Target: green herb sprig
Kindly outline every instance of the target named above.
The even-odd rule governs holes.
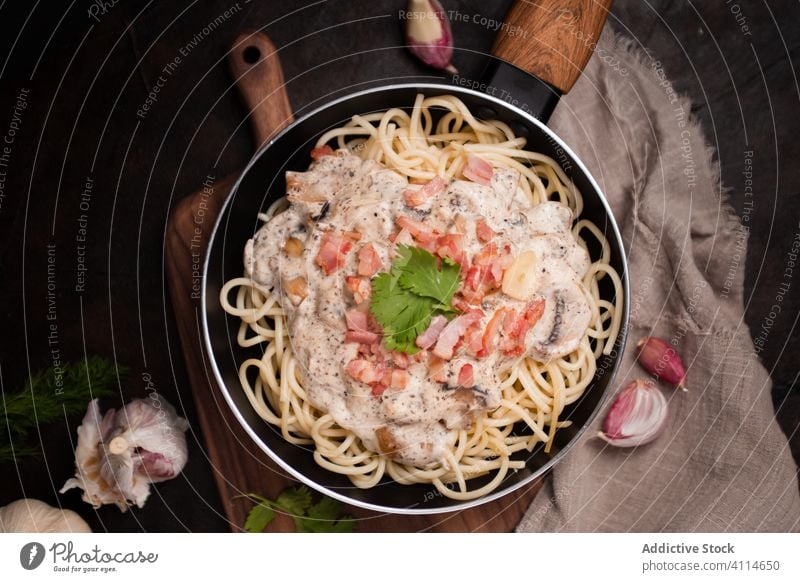
[[[343,516],[341,503],[329,497],[323,496],[318,502],[314,503],[311,492],[306,486],[286,489],[274,501],[253,493],[245,495],[256,503],[249,512],[244,525],[244,529],[249,532],[256,533],[262,532],[276,518],[276,510],[284,512],[291,516],[293,520],[298,533],[348,533],[354,531],[355,521],[349,516]]]
[[[117,383],[118,376],[125,376],[127,369],[99,356],[91,356],[85,359],[61,365],[59,370],[50,368],[38,371],[27,381],[23,389],[17,392],[0,394],[0,464],[37,456],[41,453],[40,446],[31,442],[37,428],[71,416],[84,413],[91,399],[110,395]]]
[[[372,280],[372,299],[370,310],[384,330],[384,341],[387,349],[413,354],[419,350],[415,343],[416,338],[427,329],[433,316],[441,314],[450,319],[459,312],[451,306],[453,296],[458,287],[460,278],[460,266],[449,258],[442,259],[441,264],[436,256],[421,248],[400,244],[397,248],[399,256],[395,259],[389,272],[382,273]]]

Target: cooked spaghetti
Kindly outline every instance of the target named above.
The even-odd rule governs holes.
[[[557,430],[570,424],[563,416],[565,407],[579,399],[595,375],[597,358],[610,353],[620,328],[622,284],[610,261],[610,247],[599,227],[581,218],[582,196],[557,163],[545,155],[524,150],[525,141],[501,121],[478,121],[457,97],[418,95],[410,113],[401,109],[355,117],[345,126],[328,131],[317,142],[309,172],[287,172],[287,195],[258,217],[267,223],[245,248],[245,276],[226,282],[219,297],[226,312],[241,319],[237,342],[242,348],[261,346],[261,355],[240,363],[239,378],[252,407],[291,443],[313,446],[317,464],[347,476],[359,488],[373,487],[386,475],[401,484],[430,483],[445,497],[462,500],[483,496],[498,487],[509,472],[525,465],[511,455],[542,443],[549,452]],[[446,304],[414,286],[412,261],[428,267],[431,281],[457,275],[458,289],[448,289]],[[400,330],[386,316],[387,293],[403,298],[409,291],[412,305],[429,306]],[[590,260],[585,235],[598,241],[599,255]],[[601,297],[600,280],[609,278],[614,297]],[[470,487],[470,479],[491,474],[481,487]],[[398,321],[409,314],[399,302]]]

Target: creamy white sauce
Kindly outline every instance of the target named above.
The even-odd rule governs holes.
[[[358,344],[343,342],[346,331],[345,312],[356,307],[345,282],[345,276],[356,274],[358,249],[372,242],[383,262],[382,270],[389,270],[394,253],[390,235],[397,235],[396,218],[405,215],[442,234],[464,229],[466,251],[471,258],[483,248],[474,231],[478,219],[483,219],[496,234],[493,241],[499,248],[510,244],[512,257],[530,250],[536,256],[532,298],[544,298],[544,313],[525,338],[526,355],[539,360],[563,356],[577,348],[592,318],[586,291],[581,281],[591,262],[585,249],[578,245],[570,230],[573,218],[571,210],[555,201],[532,206],[519,186],[520,175],[517,171],[495,168],[489,187],[469,181],[455,181],[416,209],[408,208],[401,193],[411,187],[403,176],[376,163],[340,151],[313,162],[308,172],[287,174],[289,208],[269,220],[246,245],[244,259],[246,275],[280,293],[288,318],[291,342],[309,401],[318,409],[329,413],[339,425],[355,432],[369,449],[389,455],[397,461],[422,467],[442,460],[454,439],[453,429],[470,428],[476,412],[496,408],[500,402],[500,374],[519,358],[503,356],[499,350],[484,358],[471,357],[462,346],[444,366],[445,383],[431,380],[427,364],[428,352],[421,352],[408,368],[410,379],[404,389],[389,388],[376,398],[369,386],[349,377],[344,366],[357,355]],[[342,268],[328,276],[315,262],[324,233],[360,233]],[[484,313],[483,328],[500,307],[523,308],[527,302],[511,298],[499,290],[486,296],[479,306]],[[457,373],[465,362],[473,365],[475,386],[471,389],[457,387]],[[307,297],[286,296],[286,283],[300,277],[307,281]],[[283,247],[290,236],[303,242],[300,256],[289,256]]]

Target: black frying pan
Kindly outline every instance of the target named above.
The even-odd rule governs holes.
[[[225,203],[211,238],[205,264],[203,293],[205,341],[215,375],[233,412],[254,441],[288,473],[319,491],[346,502],[374,510],[401,513],[434,513],[464,509],[496,498],[532,482],[560,460],[596,414],[615,375],[618,354],[622,353],[628,315],[629,291],[626,264],[620,235],[607,203],[594,179],[565,143],[544,125],[561,94],[569,90],[588,60],[605,19],[611,0],[537,0],[536,5],[520,1],[510,9],[495,45],[483,79],[477,82],[454,79],[458,84],[400,84],[362,91],[336,100],[299,119],[262,148],[245,169]],[[502,120],[527,139],[526,148],[549,155],[559,163],[583,194],[585,206],[581,216],[592,220],[605,234],[611,246],[611,262],[623,278],[625,294],[622,332],[612,356],[603,356],[597,367],[606,373],[598,374],[581,399],[567,408],[562,416],[573,421],[572,426],[558,430],[550,454],[545,454],[542,447],[513,456],[526,461],[526,468],[510,473],[495,492],[474,501],[460,502],[441,497],[431,485],[399,485],[387,478],[373,489],[359,490],[344,476],[324,470],[313,461],[312,450],[287,443],[278,430],[262,420],[251,407],[239,384],[238,367],[248,357],[260,357],[260,348],[241,349],[236,342],[239,320],[226,314],[219,304],[218,295],[225,281],[243,274],[242,252],[246,242],[260,226],[257,214],[286,192],[284,176],[287,170],[304,171],[310,163],[309,153],[319,136],[329,129],[346,123],[353,115],[384,111],[394,107],[409,109],[419,91],[429,96],[453,93],[461,99],[478,118]],[[600,294],[610,300],[614,299],[614,288],[605,277]],[[477,488],[492,478],[488,475],[470,482]],[[589,248],[593,258],[597,258],[600,248]],[[482,92],[462,85],[467,84],[489,92]],[[512,28],[518,32],[514,37],[507,34]]]

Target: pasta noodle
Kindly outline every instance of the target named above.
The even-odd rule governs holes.
[[[588,249],[585,237],[595,238],[601,250],[582,281],[591,299],[591,323],[578,348],[566,356],[543,363],[525,356],[508,371],[501,385],[501,406],[481,413],[469,429],[450,431],[450,450],[441,463],[426,467],[407,466],[366,448],[354,433],[337,425],[331,415],[312,406],[306,398],[302,378],[290,344],[286,316],[277,295],[246,276],[233,279],[224,284],[219,297],[225,311],[241,320],[236,342],[243,348],[261,347],[262,355],[242,361],[239,371],[240,384],[253,408],[265,421],[280,428],[283,438],[297,445],[313,445],[315,462],[327,469],[347,476],[359,488],[373,487],[386,475],[400,484],[431,483],[443,496],[462,501],[483,496],[497,488],[510,471],[524,467],[524,461],[511,458],[518,451],[532,452],[540,442],[549,453],[557,430],[572,423],[563,417],[564,409],[579,399],[595,376],[598,358],[611,353],[621,325],[622,282],[610,263],[611,249],[601,230],[589,221],[580,218],[571,231],[581,245]],[[477,121],[462,101],[453,96],[425,97],[419,94],[410,113],[400,109],[354,117],[345,126],[329,130],[318,140],[317,147],[330,144],[366,159],[374,160],[412,180],[427,181],[437,176],[460,179],[468,154],[476,154],[494,166],[517,169],[524,179],[519,182],[532,205],[553,199],[569,207],[578,218],[583,207],[582,196],[558,164],[543,154],[523,150],[526,142],[501,121]],[[265,221],[286,207],[283,198],[258,217]],[[601,297],[600,281],[608,277],[615,292],[611,299]],[[470,488],[471,479],[494,472],[493,477],[479,488]]]

